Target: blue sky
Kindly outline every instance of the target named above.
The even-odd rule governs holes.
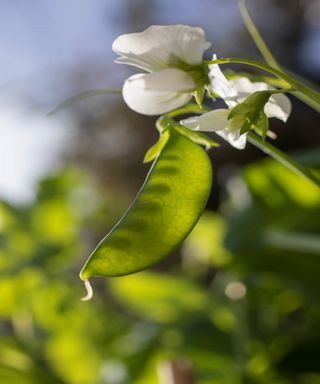
[[[25,76],[32,76],[34,72],[48,66],[60,65],[65,62],[75,60],[81,55],[99,52],[99,54],[107,56],[110,51],[111,44],[113,37],[107,22],[108,9],[112,9],[112,14],[116,13],[118,3],[122,3],[117,1],[81,0],[56,1],[46,0],[34,0],[30,1],[12,0],[1,0],[0,5],[0,45],[5,53],[0,64],[0,84],[17,80]]]
[[[102,60],[112,60],[111,44],[114,38],[110,30],[115,28],[106,22],[108,9],[112,9],[112,15],[116,14],[119,1],[79,0],[58,1],[42,0],[25,1],[15,0],[1,0],[0,5],[0,44],[3,54],[0,63],[0,197],[16,203],[21,203],[31,200],[34,196],[35,184],[37,180],[52,168],[59,164],[59,157],[73,131],[74,122],[65,116],[60,116],[49,119],[45,117],[45,110],[38,111],[29,107],[29,103],[48,98],[50,94],[55,93],[57,102],[63,95],[63,89],[59,95],[59,78],[63,71],[76,65],[77,61],[100,58]],[[58,86],[53,90],[49,88],[55,82]],[[48,109],[51,103],[44,103]]]

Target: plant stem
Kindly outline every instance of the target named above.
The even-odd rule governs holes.
[[[183,107],[173,111],[166,114],[166,116],[172,118],[177,117],[181,115],[192,113],[203,114],[207,112],[211,111],[211,109],[203,105],[201,109],[197,104],[190,104]]]
[[[305,253],[314,254],[319,254],[320,246],[320,241],[319,237],[315,234],[306,233],[298,232],[284,231],[277,229],[269,229],[264,232],[263,237],[264,241],[269,245],[282,249],[296,251],[301,251]]]
[[[263,39],[260,33],[253,20],[248,8],[247,0],[239,0],[240,11],[243,19],[248,31],[255,43],[261,54],[265,60],[268,65],[281,71],[283,70],[280,65],[272,53]],[[308,96],[303,93],[297,92],[293,94],[303,102],[308,105],[312,108],[319,112],[320,112],[320,108],[318,103]],[[298,81],[306,87],[311,88],[315,88],[314,85],[308,84],[305,79],[300,78],[295,74],[296,81]],[[283,85],[276,85],[277,86],[281,86]]]
[[[247,1],[245,0],[240,0],[239,3],[240,10],[242,17],[247,29],[266,62],[271,66],[277,69],[281,70],[280,66],[265,42],[253,21],[248,8]]]
[[[318,186],[320,186],[320,179],[307,168],[303,166],[288,156],[283,152],[274,146],[270,143],[262,139],[258,136],[252,132],[248,132],[248,141],[253,145],[260,149],[264,152],[298,175],[306,178]]]
[[[84,99],[89,98],[95,96],[107,95],[112,94],[121,94],[121,89],[115,88],[101,88],[103,89],[98,89],[86,91],[79,94],[71,97],[67,99],[60,103],[60,104],[47,114],[47,116],[51,116],[65,109],[75,103]]]

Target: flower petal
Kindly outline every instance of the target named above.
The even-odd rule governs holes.
[[[257,91],[267,90],[270,89],[275,89],[267,84],[268,83],[262,82],[254,82],[250,81],[247,77],[238,77],[231,80],[230,81],[230,82],[235,89],[236,89],[239,94],[251,94]]]
[[[168,112],[182,106],[188,102],[192,96],[191,92],[195,89],[196,86],[192,78],[186,73],[180,70],[172,68],[171,68],[149,74],[137,74],[132,76],[125,81],[122,92],[124,100],[129,107],[135,111],[147,115],[156,115]]]
[[[211,132],[214,131],[218,131],[223,130],[227,128],[229,124],[227,117],[230,112],[228,109],[217,109],[204,114],[200,116],[195,116],[181,121],[181,124],[192,130],[207,131]]]
[[[114,41],[112,47],[113,51],[121,56],[115,62],[123,63],[135,66],[151,72],[160,70],[169,67],[178,67],[182,63],[186,63],[192,65],[199,65],[202,61],[203,52],[210,47],[211,44],[205,41],[205,32],[200,28],[182,25],[162,26],[156,25],[148,27],[144,32],[121,35]]]
[[[288,97],[283,94],[275,94],[270,97],[270,98],[268,102],[265,106],[264,110],[268,118],[274,117],[286,122],[291,112],[292,106],[291,108],[291,103]]]
[[[244,100],[255,92],[259,91],[268,90],[274,89],[274,88],[263,82],[251,82],[248,78],[244,77],[239,77],[234,79],[230,80],[230,82],[232,85],[237,91],[238,96],[237,99],[239,103],[243,102]]]
[[[228,120],[228,116],[230,112],[228,109],[217,109],[199,116],[194,116],[190,118],[180,121],[180,123],[190,129],[194,130],[205,131],[209,131],[214,132],[227,141],[234,147],[238,149],[244,149],[246,145],[246,135],[240,135],[240,129],[230,129],[230,121]]]
[[[209,70],[208,77],[209,75],[211,89],[221,97],[231,109],[233,107],[236,105],[236,98],[238,94],[237,91],[231,82],[225,77],[218,64],[209,64]],[[213,55],[213,60],[217,60],[217,56]]]
[[[241,150],[245,148],[246,144],[246,136],[245,134],[240,136],[240,130],[231,132],[227,129],[224,130],[215,132],[217,134],[224,139],[229,142],[229,144],[236,148]]]

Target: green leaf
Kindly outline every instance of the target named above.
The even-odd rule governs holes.
[[[295,282],[299,282],[310,288],[312,295],[320,295],[319,275],[320,271],[319,257],[320,243],[317,234],[320,222],[320,200],[319,187],[311,182],[294,174],[272,159],[267,158],[257,163],[251,164],[244,169],[244,176],[250,196],[250,204],[242,205],[238,213],[231,220],[228,233],[225,242],[230,251],[234,252],[236,262],[255,273],[271,271],[273,280],[278,275],[292,277]],[[240,198],[235,190],[232,197],[236,199]]]
[[[169,139],[170,135],[170,131],[169,130],[165,130],[161,132],[160,135],[159,139],[156,144],[153,145],[147,152],[144,157],[143,163],[147,163],[152,161],[160,154],[162,150],[165,146]]]
[[[225,248],[224,243],[224,239],[228,226],[223,216],[208,210],[204,212],[197,224],[184,243],[182,250],[182,254],[184,259],[184,264],[187,269],[190,264],[190,269],[192,269],[192,273],[198,272],[202,269],[206,269],[210,265],[217,267],[221,267],[230,263],[232,256]]]
[[[109,284],[111,291],[118,299],[121,302],[138,314],[162,323],[175,321],[191,312],[207,307],[209,303],[208,297],[205,291],[193,284],[190,280],[168,275],[145,271],[137,274],[110,280]]]

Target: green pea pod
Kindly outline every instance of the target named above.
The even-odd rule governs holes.
[[[88,294],[83,300],[89,300],[92,296],[92,290],[88,280],[92,276],[118,276],[130,274],[144,269],[158,262],[174,251],[190,232],[198,220],[205,207],[211,189],[212,179],[212,170],[210,160],[204,149],[190,140],[171,129],[169,139],[162,151],[154,162],[140,191],[132,204],[127,211],[106,237],[100,243],[90,256],[80,273],[80,277],[85,283]]]

